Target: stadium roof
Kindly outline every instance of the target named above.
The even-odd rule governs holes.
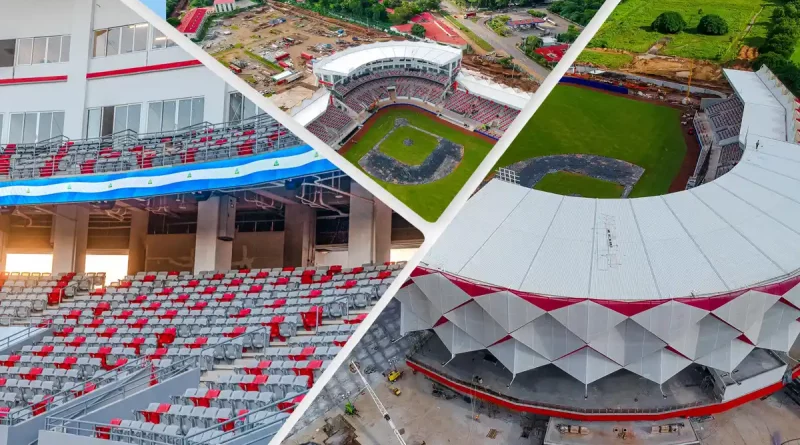
[[[771,91],[761,77],[761,73],[725,69],[724,73],[729,82],[745,105],[742,121],[740,136],[740,142],[744,142],[745,137],[751,138],[758,136],[783,141],[787,141],[786,122],[786,109]]]
[[[326,89],[323,88],[318,90],[310,99],[303,100],[301,104],[293,108],[291,113],[292,117],[304,126],[305,126],[312,122],[324,113],[328,106],[330,99],[330,92]]]
[[[471,94],[521,110],[527,103],[532,96],[528,93],[522,92],[510,87],[493,82],[489,80],[478,77],[462,69],[456,77],[456,82]]]
[[[792,274],[800,268],[800,177],[800,150],[797,145],[763,138],[755,149],[756,140],[750,139],[742,159],[733,170],[712,182],[690,190],[656,197],[629,199],[591,199],[556,195],[493,179],[470,200],[426,257],[427,265],[468,278],[512,289],[558,296],[609,299],[654,299],[718,293],[738,289]]]
[[[398,57],[422,59],[440,65],[444,65],[460,59],[462,54],[460,49],[434,43],[402,41],[396,42],[382,42],[352,47],[317,61],[314,65],[314,71],[335,75],[347,76],[365,64],[380,60]]]

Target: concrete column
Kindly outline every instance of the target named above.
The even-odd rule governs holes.
[[[10,236],[10,215],[0,215],[0,272],[6,271],[6,263],[7,247],[9,242]]]
[[[314,251],[316,243],[316,210],[307,206],[295,204],[285,206],[284,241],[284,266],[289,266],[302,267],[314,265]]]
[[[348,260],[347,267],[356,267],[367,263],[380,264],[390,260],[391,240],[391,220],[392,212],[390,208],[375,198],[371,193],[355,182],[351,182],[351,191],[349,225]]]
[[[63,89],[63,103],[71,104],[65,112],[64,135],[73,139],[82,138],[86,111],[87,82],[86,75],[89,69],[93,35],[94,23],[95,0],[73,0],[72,16],[63,18],[71,23],[70,58],[69,63],[64,65],[67,69],[68,81],[67,79],[68,88]]]
[[[57,273],[76,272],[80,273],[85,272],[85,265],[88,235],[89,209],[78,205],[58,205],[53,217],[52,236],[53,247],[52,272]]]
[[[137,209],[131,209],[132,213],[129,239],[128,256],[128,275],[134,275],[138,272],[145,271],[146,263],[146,242],[149,218],[149,212]]]
[[[223,241],[218,239],[220,200],[219,196],[212,196],[208,200],[199,202],[198,207],[194,272],[218,270],[230,270],[232,261],[232,247],[233,241]]]

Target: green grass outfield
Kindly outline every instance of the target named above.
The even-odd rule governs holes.
[[[545,175],[534,187],[537,190],[564,195],[576,195],[584,197],[601,198],[620,198],[624,189],[622,185],[607,181],[573,173],[569,172],[561,171]]]
[[[378,183],[428,221],[436,221],[493,146],[493,144],[481,138],[470,136],[451,128],[433,117],[430,113],[400,108],[390,108],[387,113],[379,116],[369,131],[357,135],[358,141],[344,154],[345,158],[360,168],[358,162],[393,127],[395,118],[406,118],[412,125],[438,135],[464,147],[464,157],[456,170],[443,179],[426,184],[416,185],[400,185],[388,183],[375,179]]]
[[[679,110],[584,88],[560,85],[554,89],[501,158],[496,167],[502,167],[535,157],[560,154],[591,154],[624,160],[644,168],[644,174],[632,191],[631,197],[653,196],[667,193],[672,180],[679,172],[686,150],[681,128]]]
[[[419,165],[433,152],[438,145],[437,139],[431,135],[411,127],[407,126],[403,126],[394,130],[381,144],[378,148],[385,154],[409,165]],[[405,146],[403,141],[410,138],[414,142],[412,146]]]
[[[617,7],[595,36],[594,43],[604,42],[607,48],[621,49],[639,53],[644,53],[664,36],[672,40],[661,51],[666,55],[725,62],[735,58],[741,45],[759,46],[766,34],[766,27],[777,0],[627,0]],[[659,14],[666,11],[678,11],[687,22],[687,27],[683,32],[673,35],[662,34],[651,30],[650,25]],[[729,26],[729,33],[722,36],[709,36],[696,33],[696,27],[701,17],[707,14],[718,14],[726,20]],[[745,37],[744,32],[751,19],[764,5],[765,9],[758,18],[749,36]]]

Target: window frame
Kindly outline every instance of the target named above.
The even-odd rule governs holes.
[[[68,63],[70,58],[71,34],[42,36],[17,38],[14,51],[14,66],[30,66],[51,64]],[[37,51],[37,42],[44,42],[43,54],[36,60],[33,58]],[[55,45],[57,41],[58,51],[53,55],[57,56],[57,60],[53,61],[48,60],[51,52],[51,45]],[[23,51],[23,42],[29,42],[29,51]]]
[[[93,58],[102,58],[135,53],[146,52],[150,49],[151,36],[152,36],[151,30],[157,29],[148,22],[139,22],[130,24],[106,28],[102,28],[93,30],[92,49],[91,53]],[[115,38],[113,46],[109,44],[109,37]],[[145,37],[139,37],[143,32]],[[99,40],[103,45],[98,45]],[[101,48],[101,52],[97,50]],[[113,47],[114,51],[110,51]]]

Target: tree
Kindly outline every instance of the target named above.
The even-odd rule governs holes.
[[[425,27],[417,23],[415,23],[411,28],[411,34],[415,36],[420,38],[424,38],[426,32]]]
[[[765,53],[773,52],[781,55],[786,58],[790,57],[794,51],[796,40],[793,36],[786,34],[780,34],[768,38],[765,44],[759,49]]]
[[[686,27],[686,23],[682,16],[678,12],[672,11],[668,11],[659,15],[651,24],[652,29],[659,32],[667,34],[675,34],[681,32]]]
[[[525,49],[528,51],[532,51],[539,48],[543,45],[542,39],[536,36],[532,35],[531,36],[527,36],[524,42]]]
[[[577,38],[580,34],[580,30],[579,30],[573,25],[569,25],[567,32],[558,34],[556,38],[558,42],[567,43],[573,43]]]
[[[180,25],[181,21],[179,18],[175,17],[168,17],[167,20],[168,23],[174,27],[176,27]]]
[[[700,34],[711,35],[723,35],[728,33],[729,29],[727,22],[720,16],[715,14],[709,14],[702,17],[698,23],[697,30]]]

